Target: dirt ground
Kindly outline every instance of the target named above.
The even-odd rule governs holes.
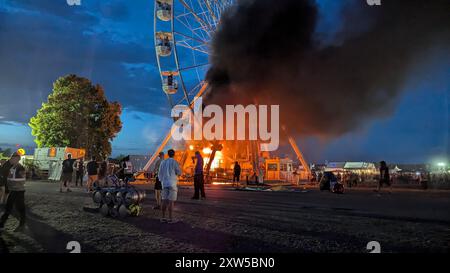
[[[148,193],[144,205],[144,212],[142,216],[122,220],[103,217],[95,211],[91,196],[78,187],[72,193],[59,193],[57,183],[27,182],[26,202],[28,210],[28,227],[25,233],[13,233],[17,220],[12,216],[0,236],[0,252],[43,252],[60,253],[69,252],[66,248],[68,241],[80,242],[82,252],[147,252],[180,253],[219,252],[236,253],[257,252],[261,253],[286,252],[304,253],[315,252],[339,252],[365,253],[368,241],[379,241],[382,252],[450,252],[450,191],[395,190],[392,194],[387,193],[377,194],[370,189],[348,190],[343,196],[311,189],[306,190],[270,192],[237,191],[229,187],[213,185],[207,187],[207,199],[200,201],[190,199],[193,192],[192,187],[182,186],[179,190],[179,198],[175,208],[175,217],[181,221],[174,224],[159,223],[160,211],[153,210],[154,198],[151,187],[147,187]]]

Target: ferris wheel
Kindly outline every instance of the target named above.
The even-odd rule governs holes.
[[[185,105],[190,106],[194,98],[205,87],[206,83],[204,79],[209,66],[210,41],[215,32],[220,20],[221,13],[236,0],[155,0],[154,11],[154,38],[157,61],[163,91],[167,97],[171,108],[177,105]]]
[[[205,79],[206,73],[210,67],[209,60],[211,49],[211,40],[220,22],[222,13],[238,0],[154,0],[154,41],[158,67],[162,85],[162,90],[167,97],[171,108],[180,105],[191,107],[194,100],[204,92],[207,86]],[[148,171],[160,152],[170,140],[172,132],[169,132],[163,140],[144,168],[144,171]],[[290,138],[289,140],[306,171],[311,172],[294,140]],[[213,143],[213,147],[206,170],[210,168],[214,160],[215,151],[222,149],[222,145],[218,143]],[[258,171],[258,155],[253,148],[253,169]]]

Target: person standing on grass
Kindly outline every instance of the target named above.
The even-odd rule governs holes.
[[[61,194],[63,191],[63,187],[66,187],[66,192],[71,192],[70,185],[72,181],[73,176],[74,164],[75,160],[73,159],[71,154],[68,154],[66,159],[63,161],[62,166],[62,172],[60,186],[60,190]]]
[[[9,193],[6,204],[4,213],[0,219],[0,229],[3,229],[5,224],[11,213],[13,208],[15,207],[19,214],[19,226],[13,232],[20,232],[24,231],[25,225],[25,200],[24,198],[25,190],[26,172],[24,167],[19,163],[20,157],[19,153],[14,153],[10,160],[12,166],[9,171],[9,174],[7,178],[6,193]]]
[[[161,162],[158,172],[158,176],[162,184],[162,191],[161,195],[162,199],[162,215],[161,222],[173,223],[177,222],[172,217],[174,203],[177,199],[177,195],[178,189],[177,190],[178,176],[182,175],[181,169],[178,163],[174,158],[175,152],[172,148],[168,152],[169,158]],[[166,211],[168,209],[169,219],[166,218]]]
[[[200,198],[200,194],[202,199],[206,199],[204,184],[204,180],[203,169],[204,163],[203,158],[198,150],[195,153],[195,160],[194,181],[194,196],[190,199],[199,200]]]
[[[154,189],[155,193],[156,205],[154,208],[156,210],[161,209],[161,195],[162,185],[160,180],[158,176],[159,168],[161,164],[161,163],[164,159],[164,152],[160,152],[157,160],[155,164],[154,173],[155,171],[155,184]]]
[[[93,191],[93,183],[98,180],[98,169],[99,167],[97,161],[96,163],[96,158],[94,155],[91,160],[87,165],[86,167],[88,175],[87,188],[87,192],[89,192]]]
[[[391,186],[391,181],[389,171],[389,169],[385,161],[381,161],[380,164],[380,177],[378,187],[376,191],[376,192],[380,192],[382,186],[385,184],[389,187],[389,193],[392,193]]]
[[[4,204],[6,203],[7,195],[7,180],[10,173],[10,169],[15,165],[19,163],[21,157],[18,153],[14,153],[9,160],[4,163],[0,168],[0,204]]]
[[[102,187],[108,186],[107,175],[108,175],[107,170],[108,166],[107,168],[108,162],[107,164],[107,159],[104,160],[100,162],[102,163],[99,164],[98,175],[98,184]]]
[[[83,185],[84,169],[84,162],[82,158],[77,162],[76,171],[76,175],[75,186],[78,187],[78,181],[80,181],[80,187],[84,186]]]
[[[241,172],[241,168],[238,162],[236,160],[234,167],[233,183],[235,182],[239,182],[237,183],[239,184]]]

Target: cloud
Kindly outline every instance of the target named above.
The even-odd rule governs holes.
[[[26,123],[46,99],[52,88],[52,84],[58,77],[71,73],[86,77],[103,86],[109,99],[119,101],[125,108],[167,116],[169,112],[167,101],[161,90],[159,74],[151,69],[151,64],[155,63],[155,56],[151,41],[151,32],[148,32],[148,23],[152,21],[152,5],[144,1],[137,1],[129,4],[127,9],[123,4],[96,1],[93,5],[86,0],[80,8],[68,6],[64,1],[36,1],[26,0],[24,1],[11,1],[0,9],[0,94],[3,98],[0,102],[0,115],[7,121]],[[133,80],[130,80],[130,69],[133,70]],[[117,15],[120,21],[112,22]],[[140,16],[131,13],[131,9]],[[135,39],[127,39],[133,35]]]

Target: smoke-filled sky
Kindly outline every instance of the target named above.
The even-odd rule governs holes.
[[[313,162],[349,160],[420,162],[442,158],[450,154],[449,117],[450,78],[449,35],[449,1],[382,1],[382,7],[370,7],[362,0],[335,1],[331,0],[304,1],[298,0],[258,0],[246,2],[228,14],[214,44],[213,71],[210,75],[216,89],[211,99],[226,98],[238,103],[245,103],[245,99],[281,104],[282,123],[287,124],[300,143],[307,159]],[[109,99],[121,102],[125,109],[123,116],[124,128],[113,144],[113,153],[145,154],[151,152],[170,125],[168,103],[160,88],[153,45],[153,1],[144,0],[126,1],[82,0],[82,7],[69,7],[64,0],[0,0],[0,147],[18,144],[32,146],[33,141],[26,124],[51,91],[52,82],[58,77],[70,73],[86,77],[103,86]]]
[[[324,42],[316,31],[319,15],[317,4],[311,0],[279,0],[275,6],[273,0],[243,0],[225,14],[213,42],[212,67],[209,72],[208,79],[212,86],[209,100],[214,103],[240,104],[244,98],[250,103],[255,100],[262,104],[280,104],[281,120],[292,133],[300,135],[316,135],[326,137],[338,136],[356,129],[373,118],[390,116],[395,110],[400,92],[409,92],[403,86],[415,67],[425,64],[436,52],[450,52],[450,23],[449,2],[436,0],[425,4],[421,0],[387,1],[380,7],[355,4],[362,1],[348,1],[340,12],[341,26],[330,40]]]

